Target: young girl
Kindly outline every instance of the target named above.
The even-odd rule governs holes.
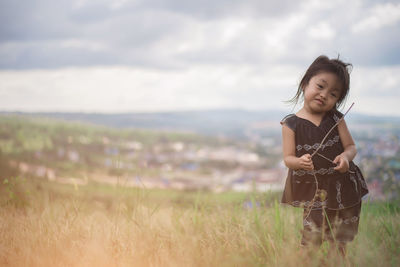
[[[343,62],[338,59],[330,59],[325,56],[319,56],[310,66],[301,81],[296,96],[290,101],[297,103],[301,96],[304,101],[304,105],[297,113],[286,116],[281,122],[282,126],[283,152],[285,165],[289,168],[288,175],[282,199],[282,203],[304,208],[302,237],[301,246],[312,245],[320,246],[324,240],[331,241],[332,249],[337,247],[344,256],[347,242],[352,241],[357,233],[361,207],[361,199],[368,191],[364,178],[359,168],[352,162],[357,152],[354,142],[341,113],[337,109],[342,103],[348,93],[350,80],[348,68],[352,65]]]

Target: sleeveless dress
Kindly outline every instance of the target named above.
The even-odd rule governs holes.
[[[297,207],[301,207],[305,209],[303,221],[304,229],[302,243],[303,245],[310,241],[310,236],[304,234],[312,231],[312,225],[321,228],[324,219],[321,215],[321,209],[323,208],[330,219],[341,222],[336,226],[339,230],[336,239],[344,242],[352,240],[357,232],[362,197],[368,193],[367,185],[363,176],[359,168],[353,162],[349,162],[349,171],[342,173],[334,170],[335,165],[327,159],[333,161],[337,155],[341,154],[344,150],[339,135],[338,129],[336,126],[325,140],[317,154],[312,159],[319,189],[324,191],[324,196],[319,195],[313,200],[316,190],[316,185],[314,176],[312,171],[300,169],[296,170],[289,169],[281,202],[287,204]],[[319,126],[317,126],[310,121],[299,117],[294,114],[290,114],[280,122],[294,131],[295,135],[295,149],[296,157],[300,157],[305,154],[311,154],[318,148],[321,141],[331,128],[344,115],[335,109],[326,113]],[[306,210],[311,210],[306,216]]]

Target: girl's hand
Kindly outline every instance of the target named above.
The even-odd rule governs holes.
[[[303,156],[299,157],[299,167],[302,169],[309,170],[313,170],[314,168],[311,156],[310,154],[304,154]]]
[[[341,173],[345,173],[349,168],[349,161],[347,157],[345,155],[341,154],[337,156],[333,161],[337,166],[333,169],[339,171]]]

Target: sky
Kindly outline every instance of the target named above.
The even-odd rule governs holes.
[[[352,64],[350,91],[345,108],[355,101],[354,112],[376,115],[400,115],[400,1],[339,0],[327,1],[303,0],[297,1],[243,0],[196,0],[27,0],[23,1],[0,0],[0,110],[36,112],[44,111],[117,113],[122,112],[149,112],[236,108],[250,110],[282,110],[291,112],[293,107],[284,102],[294,96],[302,76],[315,58],[323,54]]]

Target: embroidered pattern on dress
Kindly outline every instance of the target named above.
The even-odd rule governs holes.
[[[307,184],[314,183],[316,182],[308,181],[304,181],[294,180],[294,182],[298,184],[301,183],[306,183]]]
[[[331,167],[327,169],[326,168],[322,168],[315,171],[315,174],[325,175],[327,174],[331,174],[335,172],[334,167]],[[313,170],[305,170],[301,169],[299,170],[295,170],[293,171],[293,175],[302,176],[306,174],[313,175]]]
[[[336,199],[339,205],[339,208],[342,209],[344,208],[343,204],[341,202],[341,194],[340,190],[341,188],[341,184],[338,180],[336,183],[336,187],[337,193]]]
[[[307,221],[307,219],[304,219],[303,222],[303,226],[311,226],[312,225],[311,222]]]
[[[312,149],[316,150],[319,147],[320,143],[316,143],[312,145],[307,144],[301,145],[300,144],[296,146],[297,151],[299,151],[302,149],[308,151]],[[339,135],[336,135],[334,138],[330,139],[324,143],[321,147],[322,151],[326,147],[332,146],[339,141]]]
[[[348,218],[343,221],[344,224],[348,224],[357,222],[359,218],[360,217],[354,216],[352,218]]]
[[[314,201],[314,203],[313,203],[310,201],[300,201],[296,200],[296,201],[291,202],[292,205],[296,207],[306,207],[310,206],[311,203],[313,208],[318,208],[324,206],[326,206],[327,202],[326,200],[324,201]]]

